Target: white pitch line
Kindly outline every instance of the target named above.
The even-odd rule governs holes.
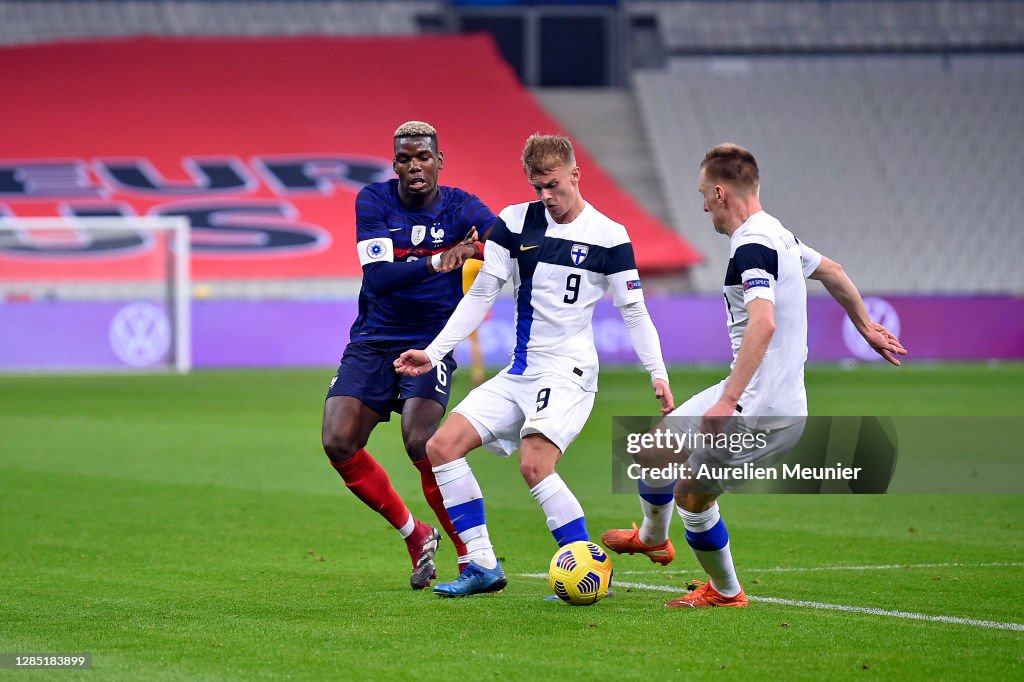
[[[868,607],[862,607],[809,601],[747,595],[750,601],[837,611],[844,612],[859,613],[906,619],[965,625],[994,629],[1018,631],[1024,631],[1024,623],[1004,622],[974,619],[951,616],[940,616],[895,610],[890,610]],[[615,581],[614,585],[620,587],[676,593],[682,592],[685,588],[629,582]],[[547,574],[535,573],[524,573],[520,577],[547,578]]]
[[[934,568],[973,568],[996,567],[1024,567],[1024,562],[951,562],[947,563],[892,564],[882,565],[840,566],[804,567],[743,568],[742,573],[777,573],[800,572],[847,571],[861,571],[907,569]],[[682,571],[675,572],[652,569],[650,570],[616,571],[617,575],[646,575],[669,574],[674,575],[686,573]]]

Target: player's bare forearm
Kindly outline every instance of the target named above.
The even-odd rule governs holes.
[[[723,389],[722,400],[727,401],[734,408],[766,354],[775,330],[774,307],[770,301],[755,299],[748,307],[749,318],[735,363]]]
[[[863,334],[869,327],[871,321],[859,291],[844,269],[839,263],[823,257],[821,264],[810,277],[820,281],[833,299],[839,303],[855,326]]]
[[[859,291],[840,264],[823,256],[821,263],[810,277],[822,282],[829,293],[843,308],[858,331],[872,348],[891,364],[898,366],[902,364],[896,356],[908,354],[896,336],[883,326],[871,319]]]
[[[719,400],[706,411],[701,420],[701,432],[706,433],[725,433],[726,422],[734,414],[740,399],[751,378],[764,359],[775,329],[773,304],[767,300],[757,299],[748,304],[748,321],[737,357]]]

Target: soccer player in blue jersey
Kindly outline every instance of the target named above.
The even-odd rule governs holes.
[[[406,376],[429,375],[461,340],[480,324],[505,281],[513,280],[516,302],[516,340],[511,363],[498,374],[471,392],[428,443],[426,449],[449,514],[468,551],[469,564],[456,580],[436,586],[433,592],[449,598],[502,590],[507,580],[491,545],[485,520],[483,496],[465,455],[481,445],[503,456],[519,450],[519,470],[544,514],[550,531],[559,545],[589,539],[583,508],[555,469],[557,461],[581,431],[591,411],[597,390],[598,364],[591,323],[595,304],[609,290],[625,321],[633,347],[648,373],[664,415],[674,407],[658,335],[647,311],[627,229],[607,218],[582,198],[579,187],[580,173],[570,141],[563,136],[535,135],[528,138],[522,159],[525,172],[540,201],[505,207],[487,237],[486,258],[478,278],[441,332],[424,350],[408,350],[395,360],[395,370]]]
[[[438,147],[436,130],[426,122],[410,121],[397,128],[394,137],[394,170],[398,178],[368,185],[359,192],[356,203],[357,247],[363,274],[356,318],[339,367],[327,393],[322,424],[322,443],[331,463],[355,495],[397,529],[406,542],[413,566],[410,583],[414,590],[425,588],[436,575],[434,560],[441,534],[432,526],[414,518],[390,482],[386,472],[364,447],[377,423],[389,421],[391,412],[401,413],[404,448],[421,474],[422,492],[457,549],[461,568],[466,550],[450,522],[426,454],[426,443],[438,428],[447,405],[456,364],[450,352],[443,355],[434,372],[415,377],[397,377],[391,364],[396,356],[410,346],[424,345],[440,331],[463,296],[460,266],[467,257],[481,257],[481,244],[469,241],[476,228],[481,234],[490,228],[496,217],[478,198],[461,190],[436,184],[445,160]]]
[[[889,363],[900,365],[898,356],[908,354],[895,336],[870,317],[857,288],[839,264],[820,254],[795,236],[761,207],[759,196],[759,170],[752,153],[738,145],[726,144],[711,148],[700,165],[699,190],[715,230],[730,238],[730,257],[723,287],[728,315],[727,321],[734,357],[729,377],[692,397],[668,416],[667,427],[683,432],[724,433],[727,419],[742,420],[743,434],[759,441],[760,446],[744,451],[698,448],[688,454],[687,465],[697,472],[701,463],[736,466],[772,464],[791,450],[801,438],[807,413],[803,366],[807,358],[806,278],[817,279],[843,308],[864,340]],[[719,480],[708,486],[690,476],[662,489],[641,488],[643,526],[606,531],[601,541],[614,552],[646,555],[652,561],[666,566],[676,555],[668,537],[673,505],[684,523],[687,541],[709,580],[692,582],[690,593],[669,601],[665,606],[679,608],[746,607],[749,602],[738,580],[732,558],[728,533],[716,500],[726,486]]]

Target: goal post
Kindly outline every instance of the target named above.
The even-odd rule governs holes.
[[[0,339],[0,371],[172,370],[187,374],[192,368],[190,226],[186,217],[0,217],[0,327],[11,331]]]

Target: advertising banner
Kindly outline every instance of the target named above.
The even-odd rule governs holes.
[[[161,301],[127,302],[33,302],[0,304],[0,370],[124,367],[147,368],[168,364],[172,346],[172,323]],[[358,308],[356,301],[196,301],[192,307],[192,352],[194,367],[254,367],[329,366],[338,363]],[[1024,299],[1005,297],[873,297],[865,300],[874,317],[896,333],[910,352],[907,362],[934,360],[1024,360]],[[723,299],[714,296],[650,298],[647,303],[659,333],[666,362],[672,363],[728,362],[731,358]],[[842,309],[829,298],[811,298],[808,302],[809,361],[878,361],[878,356],[866,346],[848,322]],[[593,322],[594,339],[602,365],[638,364],[618,310],[607,300],[598,303]],[[502,297],[496,302],[493,314],[479,329],[486,362],[496,366],[506,364],[516,338],[512,298]],[[464,363],[469,354],[465,342],[457,350],[456,358]]]

